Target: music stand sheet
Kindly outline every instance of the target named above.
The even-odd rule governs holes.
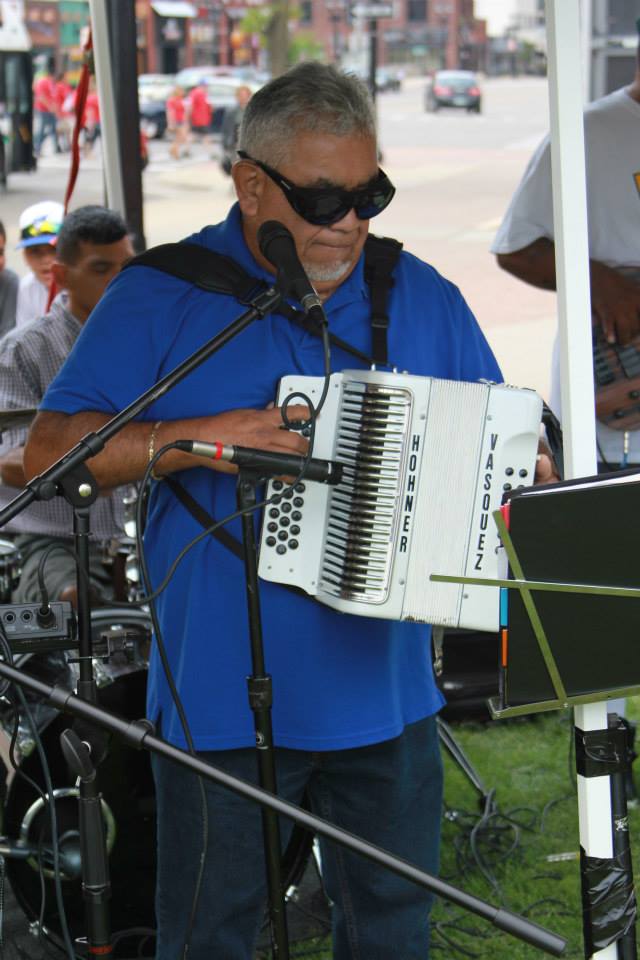
[[[640,587],[640,473],[635,471],[622,475],[573,481],[522,491],[511,498],[509,531],[526,580],[627,587]],[[531,593],[568,696],[579,696],[600,692],[604,694],[617,688],[640,685],[640,599],[567,593],[535,591]],[[508,592],[508,663],[504,679],[503,706],[515,706],[557,698],[519,591],[511,588]]]

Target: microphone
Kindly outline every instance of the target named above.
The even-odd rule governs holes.
[[[312,458],[306,463],[305,456],[282,454],[262,450],[213,442],[195,441],[176,441],[175,446],[184,451],[196,455],[229,462],[256,470],[272,476],[298,476],[304,470],[304,479],[334,485],[339,483],[342,478],[343,468],[341,463],[327,460]]]
[[[278,281],[285,295],[291,295],[300,302],[306,315],[320,323],[327,324],[321,301],[306,274],[298,256],[292,234],[282,223],[274,220],[264,222],[259,228],[257,236],[261,253],[277,270]]]

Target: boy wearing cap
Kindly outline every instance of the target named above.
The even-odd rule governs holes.
[[[16,327],[45,314],[48,305],[49,291],[53,277],[52,269],[55,258],[55,243],[65,213],[62,204],[51,201],[44,201],[25,208],[19,219],[20,239],[17,248],[23,250],[24,258],[30,272],[20,280],[16,312]]]

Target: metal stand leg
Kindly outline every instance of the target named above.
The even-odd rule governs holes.
[[[242,514],[243,541],[252,664],[252,675],[247,678],[250,705],[254,718],[260,787],[277,795],[273,738],[271,721],[272,681],[265,668],[257,567],[257,551],[254,524],[254,514],[253,511]],[[289,950],[287,924],[281,865],[281,848],[279,822],[276,814],[270,809],[262,807],[262,818],[273,956],[279,960],[289,960]],[[248,471],[240,471],[237,490],[237,500],[240,510],[256,504],[256,486],[260,478]]]
[[[488,789],[455,738],[449,726],[438,716],[436,720],[439,737],[442,745],[457,764],[479,794],[483,805],[491,792]]]

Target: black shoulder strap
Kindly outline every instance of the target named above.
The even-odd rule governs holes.
[[[134,266],[148,266],[184,280],[208,292],[229,295],[246,305],[267,285],[261,280],[251,276],[232,259],[196,244],[180,242],[156,246],[130,260],[125,269]],[[369,357],[334,335],[330,335],[331,342],[368,365],[372,363],[384,366],[388,364],[387,333],[389,324],[388,307],[389,294],[394,284],[393,273],[403,245],[394,239],[369,235],[364,248],[365,259],[364,270],[365,279],[370,289],[372,308],[371,316],[373,357]],[[284,304],[279,308],[286,317],[313,335],[319,335],[319,331],[311,326],[302,312]]]
[[[365,255],[364,276],[370,290],[372,306],[371,314],[373,359],[377,365],[386,366],[388,362],[387,332],[389,325],[388,305],[390,292],[395,282],[393,273],[402,249],[402,244],[394,239],[385,237],[379,237],[369,234],[364,249]]]
[[[263,281],[251,276],[231,258],[212,251],[198,244],[181,242],[164,244],[151,248],[130,260],[126,265],[125,269],[135,266],[145,266],[156,269],[188,282],[208,292],[233,296],[242,303],[248,303],[253,295],[266,286]]]

